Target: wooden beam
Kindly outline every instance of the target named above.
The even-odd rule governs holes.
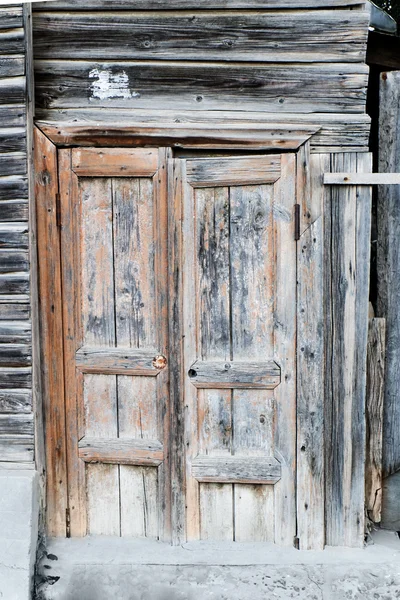
[[[301,8],[321,8],[321,0],[169,0],[168,6],[164,0],[112,0],[112,10],[165,10],[166,5],[169,9],[185,10],[190,9],[235,9],[239,8],[250,9],[270,9],[275,8],[279,9],[288,8],[296,9]],[[80,0],[59,0],[51,3],[51,10],[80,10],[85,11],[92,10],[110,10],[110,0],[86,0],[83,2]],[[325,0],[323,4],[324,8],[347,7],[356,5],[361,6],[365,5],[365,1],[355,0]],[[33,8],[37,11],[41,10],[48,11],[49,7],[48,2],[35,2]]]
[[[166,367],[167,362],[164,356],[159,355],[156,350],[152,351],[133,349],[110,348],[96,347],[91,348],[87,347],[83,347],[76,353],[76,365],[79,370],[84,373],[109,373],[127,375],[157,376],[162,369]]]
[[[281,376],[280,367],[273,361],[266,362],[222,361],[196,361],[191,367],[189,371],[189,377],[191,382],[196,388],[217,389],[249,388],[266,389],[273,389],[279,385],[281,380]]]
[[[400,173],[325,173],[324,178],[324,185],[353,185],[357,186],[386,185],[396,185],[400,184]]]

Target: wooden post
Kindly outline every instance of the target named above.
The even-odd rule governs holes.
[[[374,318],[369,320],[369,326],[367,356],[367,384],[366,407],[366,430],[367,434],[366,445],[366,508],[368,518],[375,523],[379,523],[381,519],[382,477],[382,428],[383,412],[385,343],[386,321],[381,318]]]

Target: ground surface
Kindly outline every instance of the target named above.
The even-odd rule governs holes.
[[[303,600],[400,600],[400,542],[395,534],[380,532],[372,544],[362,550],[328,548],[323,552],[300,552],[293,549],[281,549],[269,544],[228,544],[192,543],[176,549],[157,542],[125,540],[110,538],[87,538],[83,540],[51,540],[47,545],[39,570],[37,600],[256,600],[294,599]]]

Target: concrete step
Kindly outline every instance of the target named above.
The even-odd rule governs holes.
[[[395,534],[380,532],[379,536],[364,549],[328,548],[322,552],[303,552],[292,549],[283,549],[270,544],[243,544],[198,542],[176,547],[153,541],[98,537],[90,537],[80,540],[50,540],[40,562],[36,600],[273,600],[277,599],[318,600],[394,600],[400,597],[400,542]]]

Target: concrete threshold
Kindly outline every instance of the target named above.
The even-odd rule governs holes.
[[[43,600],[216,600],[259,600],[263,599],[334,600],[394,600],[400,597],[400,542],[396,534],[380,531],[373,536],[372,542],[363,549],[339,548],[327,548],[323,551],[298,551],[293,548],[283,548],[270,544],[257,543],[251,544],[203,542],[188,543],[178,547],[154,541],[99,537],[89,537],[82,539],[54,539],[48,541],[46,552],[40,562],[36,600]]]

